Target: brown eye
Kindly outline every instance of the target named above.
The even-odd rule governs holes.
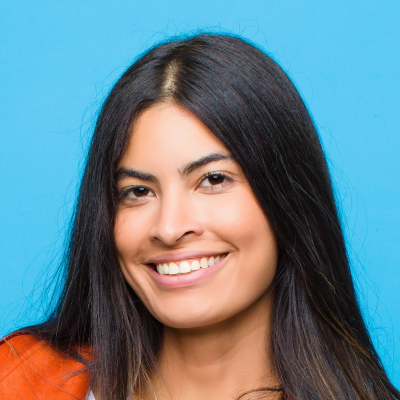
[[[202,181],[200,187],[204,188],[215,189],[219,188],[223,186],[224,186],[230,182],[232,182],[232,179],[222,173],[211,173],[207,175],[202,179]]]
[[[146,201],[146,199],[150,197],[155,196],[154,192],[150,189],[146,187],[139,186],[135,186],[133,187],[129,187],[122,191],[119,197],[119,201],[123,203],[129,204],[133,204],[141,202]]]
[[[147,188],[143,187],[136,187],[131,190],[131,192],[134,196],[139,197],[148,196],[150,192],[151,191]]]
[[[216,175],[209,175],[207,178],[209,182],[211,185],[215,185],[220,184],[224,182],[225,177],[222,175],[214,174]]]

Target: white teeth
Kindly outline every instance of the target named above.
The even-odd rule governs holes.
[[[192,271],[196,271],[202,268],[204,269],[212,266],[217,263],[225,257],[225,255],[221,256],[213,257],[208,258],[204,257],[199,260],[197,259],[191,261],[189,260],[182,261],[178,264],[174,262],[158,264],[156,264],[156,268],[159,274],[162,275],[166,274],[169,275],[184,274],[189,273]]]
[[[180,262],[179,268],[179,272],[182,273],[187,273],[191,272],[191,267],[189,263],[190,262],[184,261],[182,262]]]
[[[177,264],[172,262],[170,263],[169,264],[169,268],[168,266],[169,271],[169,275],[172,275],[179,274],[179,268]]]
[[[191,265],[191,269],[192,271],[199,270],[200,268],[200,264],[198,260],[193,260],[195,261],[192,261]]]

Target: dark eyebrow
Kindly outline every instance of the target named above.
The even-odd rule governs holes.
[[[210,154],[205,156],[195,161],[188,164],[180,169],[179,172],[182,177],[187,175],[189,174],[200,167],[212,162],[223,160],[233,160],[233,157],[231,155],[222,153],[212,153]]]
[[[151,174],[141,172],[137,170],[132,169],[123,167],[120,167],[115,173],[115,181],[117,182],[122,179],[126,177],[129,177],[138,178],[145,181],[149,181],[157,183],[159,179],[155,176]]]
[[[180,169],[178,171],[182,177],[186,176],[195,170],[209,163],[222,160],[233,160],[233,157],[231,155],[222,153],[212,153],[201,158],[186,165]],[[159,182],[158,178],[154,175],[146,173],[136,170],[124,167],[120,167],[115,174],[115,181],[117,182],[122,179],[126,177],[131,177],[140,179],[146,181],[157,183]]]

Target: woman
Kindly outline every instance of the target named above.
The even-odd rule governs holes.
[[[164,43],[147,52],[122,75],[105,102],[97,122],[78,199],[66,260],[65,284],[58,301],[44,323],[26,329],[6,339],[0,347],[3,362],[2,393],[4,398],[56,398],[71,398],[122,399],[223,399],[227,398],[358,399],[400,399],[400,394],[390,383],[371,342],[357,302],[327,166],[313,122],[295,87],[276,63],[258,49],[235,36],[205,35]]]

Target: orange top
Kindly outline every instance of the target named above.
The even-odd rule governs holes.
[[[88,372],[84,370],[85,366],[79,362],[65,355],[58,353],[46,342],[38,339],[31,335],[23,332],[17,332],[8,336],[0,341],[0,399],[5,400],[70,400],[85,399],[89,388],[90,376]]]

